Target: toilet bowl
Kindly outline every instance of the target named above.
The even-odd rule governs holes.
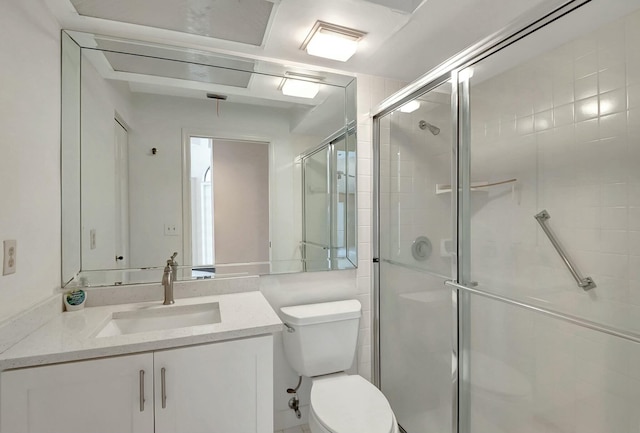
[[[398,433],[397,422],[388,401],[378,389],[365,379],[357,375],[338,375],[312,379],[309,419],[309,423],[312,433]]]
[[[285,307],[280,309],[281,315],[287,329],[283,334],[283,343],[287,360],[299,375],[311,378],[312,382],[310,401],[309,425],[312,433],[397,433],[399,429],[394,415],[389,403],[380,390],[359,375],[349,375],[344,372],[352,366],[355,355],[361,311],[361,304],[356,300],[342,301]]]

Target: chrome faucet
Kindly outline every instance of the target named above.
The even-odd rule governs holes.
[[[163,305],[169,305],[174,303],[173,286],[173,281],[171,265],[170,266],[171,261],[169,259],[164,269],[162,283],[164,287],[164,300]]]
[[[178,252],[174,252],[172,256],[170,258],[169,264],[171,267],[172,277],[172,281],[177,281],[177,277],[178,265],[177,261],[175,260],[176,256],[177,258]]]

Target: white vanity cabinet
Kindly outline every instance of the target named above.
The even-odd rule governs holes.
[[[154,427],[153,388],[153,353],[133,355],[7,371],[0,374],[0,432],[5,433],[135,433],[153,432]],[[145,395],[146,401],[141,412],[140,391]],[[140,371],[144,371],[143,386],[140,385]]]
[[[148,353],[5,371],[0,376],[0,433],[186,433],[273,433],[273,343],[272,336],[263,336],[159,351]]]
[[[162,351],[154,353],[155,383],[155,433],[273,433],[273,340],[271,336]]]

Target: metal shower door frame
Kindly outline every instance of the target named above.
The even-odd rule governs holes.
[[[432,90],[449,79],[452,83],[452,126],[453,130],[451,183],[452,187],[452,238],[457,249],[452,265],[453,283],[448,285],[452,288],[453,322],[454,328],[452,346],[452,433],[466,433],[470,432],[469,417],[468,385],[469,359],[468,347],[469,327],[469,307],[473,284],[470,280],[469,242],[470,214],[468,210],[470,186],[470,107],[468,78],[460,80],[460,71],[492,55],[593,0],[563,0],[554,5],[545,3],[533,9],[510,25],[464,50],[425,74],[395,94],[384,100],[373,112],[373,212],[373,262],[372,266],[373,286],[372,312],[373,342],[373,382],[379,389],[381,384],[380,355],[380,119],[401,106]]]

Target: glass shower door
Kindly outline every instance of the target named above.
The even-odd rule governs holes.
[[[380,256],[379,279],[380,335],[380,386],[390,403],[401,427],[408,433],[450,432],[452,427],[452,351],[454,315],[450,288],[445,287],[444,282],[452,278],[452,264],[455,248],[452,239],[451,173],[452,133],[451,85],[447,81],[380,119]]]
[[[460,370],[469,392],[464,403],[461,393],[461,428],[466,433],[627,433],[640,431],[640,375],[636,369],[640,353],[640,273],[640,182],[639,109],[640,57],[640,3],[595,0],[461,72],[469,81],[461,99],[469,99],[468,148],[471,156],[468,166],[467,202],[461,204],[461,219],[468,230],[468,250],[459,253],[470,261],[459,265],[470,273],[465,285],[471,285],[466,320],[468,327],[461,326],[460,333],[467,335]]]

